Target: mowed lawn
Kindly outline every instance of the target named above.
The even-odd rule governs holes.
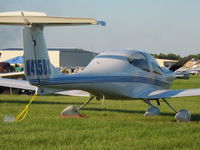
[[[69,105],[79,105],[84,102],[87,98],[79,97],[53,96],[42,96],[38,97],[31,106],[28,114],[24,121],[16,123],[7,123],[3,122],[4,115],[17,115],[24,107],[30,98],[29,96],[18,96],[0,95],[0,149],[5,150],[20,150],[24,149],[29,150],[49,150],[53,149],[58,150],[112,150],[169,150],[181,150],[185,149],[190,150],[196,150],[200,149],[200,97],[193,97],[168,99],[171,104],[178,110],[184,108],[190,110],[192,114],[192,121],[188,123],[179,123],[175,121],[174,114],[172,110],[168,106],[163,103],[159,107],[161,111],[161,116],[145,117],[142,115],[148,107],[146,104],[141,101],[121,101],[105,100],[104,105],[101,105],[101,101],[94,100],[80,112],[85,115],[85,118],[60,118],[59,115],[62,110]],[[193,77],[188,80],[176,80],[171,89],[200,88],[200,77]]]

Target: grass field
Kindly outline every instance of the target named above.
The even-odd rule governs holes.
[[[159,107],[161,111],[161,115],[152,117],[143,117],[144,111],[149,107],[141,101],[120,101],[106,100],[103,106],[100,101],[93,101],[84,108],[80,113],[85,114],[86,118],[59,118],[59,115],[62,110],[70,104],[79,105],[84,102],[87,98],[58,96],[39,96],[30,107],[30,111],[24,121],[17,123],[6,123],[2,121],[5,115],[10,114],[15,115],[21,111],[30,98],[29,96],[16,96],[0,95],[0,149],[5,150],[15,150],[19,149],[40,150],[47,149],[70,150],[74,149],[81,150],[111,150],[146,150],[180,150],[186,149],[191,150],[196,150],[200,149],[200,97],[177,98],[169,99],[169,101],[177,110],[184,108],[190,110],[192,114],[192,121],[188,123],[179,123],[175,121],[173,111],[170,109],[163,103]],[[186,88],[200,88],[200,77],[193,77],[188,80],[176,80],[171,89]]]

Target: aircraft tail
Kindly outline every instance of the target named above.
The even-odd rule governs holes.
[[[57,70],[55,68],[50,62],[48,53],[45,42],[43,31],[45,26],[61,26],[84,25],[96,25],[101,24],[99,25],[105,26],[105,22],[101,21],[96,21],[95,19],[87,18],[77,18],[55,17],[50,17],[45,14],[46,13],[30,12],[23,12],[19,11],[21,12],[16,12],[0,13],[0,24],[7,25],[21,25],[26,27],[23,30],[24,55],[25,74],[30,84],[38,86],[42,85],[47,82],[51,79],[63,75]]]
[[[43,27],[39,27],[35,26],[37,27],[26,27],[23,29],[23,33],[24,53],[24,58],[25,74],[28,81],[33,85],[39,86],[46,82],[51,78],[62,75],[57,69],[55,69],[53,65],[51,65],[48,53],[46,46],[44,37],[43,32]]]

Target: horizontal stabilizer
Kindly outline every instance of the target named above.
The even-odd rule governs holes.
[[[20,11],[22,12],[16,12],[0,13],[0,24],[5,25],[18,25],[35,26],[35,25],[42,26],[64,26],[83,25],[96,25],[101,24],[105,25],[105,22],[99,21],[99,22],[94,19],[90,18],[79,18],[61,17],[56,17],[46,16],[46,14],[45,13],[35,12],[26,12]]]
[[[30,85],[28,82],[29,81],[22,80],[10,79],[0,78],[0,86],[5,87],[14,88],[28,90],[36,91],[37,89],[37,87],[35,86]],[[81,90],[64,90],[66,91],[58,90],[61,92],[56,92],[56,88],[55,90],[54,88],[55,92],[51,92],[53,93],[61,95],[74,96],[78,96],[89,97],[90,95],[89,93]],[[51,90],[53,91],[53,89]]]
[[[22,72],[14,72],[4,73],[0,73],[0,77],[7,78],[19,76],[24,76],[24,71]]]
[[[34,91],[38,88],[34,86],[33,86],[28,83],[28,81],[21,80],[11,79],[0,78],[0,86],[5,87],[15,88],[27,90],[32,90]]]

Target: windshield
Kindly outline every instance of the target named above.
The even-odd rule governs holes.
[[[150,71],[149,64],[147,59],[143,54],[139,52],[134,52],[136,53],[131,54],[128,58],[129,63],[136,67],[149,72]]]

